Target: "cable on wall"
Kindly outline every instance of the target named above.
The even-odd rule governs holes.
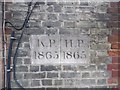
[[[13,57],[13,78],[15,80],[15,82],[21,89],[24,89],[23,86],[17,81],[17,78],[16,78],[16,62],[17,62],[17,59],[16,59],[18,54],[18,51],[21,41],[22,38],[25,30],[24,28],[27,28],[27,24],[28,24],[29,19],[37,3],[37,2],[33,5],[33,7],[31,7],[32,6],[32,1],[28,4],[28,11],[27,11],[27,14],[22,26],[20,28],[16,28],[11,22],[7,21],[5,22],[5,24],[10,24],[13,27],[13,29],[20,31],[19,30],[22,30],[22,32],[18,40],[18,43]],[[10,81],[7,82],[10,83]],[[11,47],[10,49],[12,49]],[[10,77],[9,75],[8,77]],[[9,64],[11,64],[9,63]],[[11,56],[10,56],[11,57]],[[10,65],[9,65],[10,66]]]

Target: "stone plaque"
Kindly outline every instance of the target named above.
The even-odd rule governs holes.
[[[30,39],[31,55],[32,64],[72,64],[89,63],[89,53],[90,55],[89,48],[89,37],[84,35],[74,36],[76,35],[49,35],[51,36],[45,35],[31,35]]]

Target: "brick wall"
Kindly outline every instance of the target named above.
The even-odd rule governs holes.
[[[117,16],[119,3],[113,2],[114,3],[104,2],[89,2],[85,1],[83,2],[72,3],[68,3],[60,2],[62,3],[54,2],[43,2],[38,5],[33,12],[29,22],[29,28],[26,28],[19,50],[17,60],[17,78],[21,85],[26,88],[28,87],[31,88],[46,88],[50,87],[55,88],[63,87],[70,88],[68,87],[75,88],[83,88],[81,87],[88,88],[102,88],[117,87],[118,83],[119,75],[118,76],[119,57],[118,59],[119,53],[119,43],[115,43],[120,41],[118,37],[119,33],[119,23],[118,25],[119,16]],[[56,34],[62,34],[64,35],[73,34],[77,35],[81,34],[90,36],[90,63],[86,65],[71,65],[61,65],[63,64],[57,65],[35,65],[31,64],[32,61],[30,57],[30,43],[29,39],[31,35],[53,35]],[[8,15],[6,14],[8,20],[15,24],[17,27],[21,26],[26,15],[27,9],[27,4],[25,3],[9,3],[7,7],[8,7]],[[8,25],[7,24],[5,31],[6,29],[6,36],[9,44],[9,33],[10,35],[12,28]],[[21,32],[20,31],[16,31],[16,38],[19,38]],[[18,87],[15,83],[13,79],[12,82],[12,87]],[[12,49],[15,49],[17,41],[17,39],[14,43],[14,48]],[[12,18],[10,18],[11,16],[12,13]],[[114,7],[114,11],[113,9],[112,7]]]
[[[108,83],[111,84],[118,84],[119,86],[120,80],[120,50],[119,52],[120,46],[120,42],[119,44],[120,40],[120,32],[119,25],[120,27],[119,22],[120,22],[119,20],[120,6],[120,2],[111,2],[109,7],[108,9],[108,13],[112,14],[111,15],[111,18],[110,23],[108,23],[109,28],[112,30],[111,34],[108,39],[108,40],[111,44],[111,50],[108,51],[109,56],[113,57],[112,58],[112,63],[108,65],[108,69],[111,73],[112,74],[110,78],[108,79]]]

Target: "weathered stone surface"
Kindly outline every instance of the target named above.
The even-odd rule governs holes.
[[[40,81],[38,80],[32,80],[31,84],[31,88],[32,87],[38,86],[39,88],[40,84]]]
[[[55,63],[53,64],[68,63],[89,63],[89,38],[86,34],[86,36],[81,35],[77,36],[73,35],[74,36],[68,35],[49,35],[51,36],[43,35],[39,36],[41,35],[33,35],[32,37],[31,35],[30,41],[31,55],[32,63],[42,64],[45,63],[43,64],[48,64]]]
[[[41,65],[41,71],[60,71],[61,70],[60,66],[55,66],[51,65],[49,66]]]
[[[28,43],[24,43],[24,48],[29,49],[30,49],[30,44]]]
[[[25,50],[21,49],[20,48],[18,53],[19,57],[26,57],[28,54],[29,53]]]
[[[45,78],[45,73],[25,73],[24,75],[24,79],[38,79]]]
[[[92,77],[96,78],[95,77],[101,78],[99,77],[109,77],[111,75],[109,73],[104,71],[103,73],[103,71],[101,72],[96,71],[98,72],[93,72],[92,75]]]
[[[39,70],[39,66],[30,66],[30,71],[33,72],[38,72]]]
[[[53,12],[53,6],[49,6],[47,9],[48,12]]]
[[[61,80],[55,80],[54,83],[54,85],[63,85],[63,81]]]
[[[75,7],[69,6],[65,6],[64,8],[64,12],[67,13],[75,13]]]
[[[99,79],[98,81],[97,79],[97,84],[100,85],[105,85],[107,81],[105,80],[107,79]]]
[[[90,73],[88,72],[82,72],[82,78],[90,78]]]
[[[83,71],[96,71],[96,66],[94,65],[88,65],[86,66],[82,65],[77,67],[80,69],[78,70]]]
[[[77,20],[76,16],[77,18],[76,14],[72,13],[73,14],[69,14],[65,13],[66,14],[59,14],[59,17],[60,21],[68,20],[69,21],[73,21]]]
[[[25,81],[20,81],[21,85],[24,87],[28,87],[29,85],[29,81],[27,80],[23,80]]]
[[[82,79],[81,82],[81,84],[89,86],[90,85],[92,85],[96,83],[95,80],[96,79]]]
[[[39,29],[29,29],[25,31],[25,34],[29,35],[33,34],[31,35],[39,35],[44,34],[44,28],[43,27],[39,27]],[[29,41],[29,38],[28,39]],[[23,40],[24,40],[24,39],[23,38]]]
[[[74,80],[70,79],[64,79],[64,83],[62,83],[66,86],[74,86]]]
[[[63,65],[63,70],[66,71],[77,71],[77,66],[75,65]]]
[[[46,32],[44,32],[48,35],[54,35],[59,33],[59,30],[56,28],[46,28]]]
[[[49,28],[60,27],[61,26],[61,22],[59,21],[54,21],[56,22],[50,21],[45,21],[47,22],[44,22],[41,24],[45,27]]]
[[[57,2],[54,0],[47,0],[47,5],[55,5]]]
[[[104,65],[98,65],[98,68],[97,66],[98,70],[107,70],[107,65],[103,64]]]
[[[76,23],[74,22],[64,22],[64,27],[67,28],[75,28],[76,27]]]
[[[54,6],[54,11],[57,12],[61,12],[62,8],[60,5],[56,4]]]
[[[18,88],[18,87],[14,81],[11,81],[11,87]]]
[[[47,78],[58,78],[58,73],[49,73],[51,72],[47,73]]]
[[[21,58],[17,58],[17,65],[22,65],[23,64],[23,60]]]
[[[22,80],[24,81],[19,80],[18,82],[25,88],[28,88],[29,86],[29,81],[27,80]],[[11,87],[14,88],[19,88],[17,84],[13,81],[11,81]]]
[[[31,64],[31,60],[29,58],[25,58],[24,60],[24,64]]]
[[[51,86],[52,84],[52,80],[42,80],[42,85],[45,86]]]
[[[28,67],[26,66],[19,66],[16,68],[16,72],[28,72]]]
[[[57,20],[57,14],[48,14],[47,17],[48,15],[48,20]]]
[[[21,79],[23,79],[23,74],[21,73],[17,73],[16,76],[16,78],[20,80]]]
[[[81,76],[81,74],[80,73],[70,72],[65,72],[61,73],[61,78],[80,78]]]

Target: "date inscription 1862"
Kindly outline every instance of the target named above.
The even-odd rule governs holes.
[[[89,37],[84,35],[74,36],[76,35],[53,35],[49,36],[45,35],[32,35],[30,38],[31,57],[32,63],[33,64],[63,64],[61,63],[66,64],[73,64],[88,63],[89,61]]]

